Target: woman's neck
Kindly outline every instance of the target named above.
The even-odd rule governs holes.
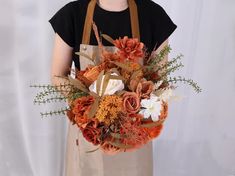
[[[128,3],[127,0],[97,0],[97,2],[101,8],[102,8],[109,11],[120,11],[124,10],[128,7]]]

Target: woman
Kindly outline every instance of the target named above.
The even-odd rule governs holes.
[[[177,27],[172,21],[161,6],[150,0],[79,0],[68,3],[62,8],[49,20],[55,32],[55,39],[52,59],[51,80],[54,85],[64,83],[64,80],[58,79],[53,75],[66,76],[70,73],[70,68],[73,60],[77,69],[83,68],[86,64],[85,61],[74,54],[77,51],[82,50],[85,52],[92,53],[94,47],[97,43],[94,33],[89,27],[90,21],[93,20],[97,25],[99,32],[110,35],[113,39],[124,36],[133,37],[138,37],[145,45],[150,53],[156,47],[159,51],[168,44],[168,38]],[[110,176],[153,176],[152,172],[153,168],[152,163],[152,147],[150,143],[141,149],[133,152],[123,153],[112,156],[104,155],[100,150],[88,154],[84,151],[91,150],[94,148],[90,143],[86,142],[78,130],[76,126],[69,123],[66,158],[66,176]],[[107,46],[111,44],[104,40],[102,45]],[[165,61],[168,59],[166,55]]]

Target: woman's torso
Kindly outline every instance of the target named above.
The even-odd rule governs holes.
[[[130,15],[129,8],[118,12],[108,11],[102,8],[96,3],[93,20],[96,24],[100,33],[106,34],[110,36],[114,39],[125,36],[132,37],[131,28]],[[140,32],[140,39],[145,45],[149,52],[154,48],[155,44],[154,37],[152,36],[153,32],[151,29],[151,17],[151,12],[147,10],[148,8],[148,3],[144,3],[143,1],[139,0],[135,0],[137,5],[138,11],[139,24]],[[74,17],[75,15],[74,21],[75,41],[74,52],[78,51],[82,40],[83,28],[85,20],[86,12],[89,0],[80,0],[78,1],[74,1]],[[90,45],[98,45],[93,31],[91,31]],[[79,56],[74,54],[73,59],[77,68],[79,68]],[[103,45],[108,46],[113,45],[103,39]]]

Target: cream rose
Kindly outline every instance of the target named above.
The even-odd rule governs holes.
[[[124,89],[124,84],[122,80],[112,79],[111,78],[108,82],[108,84],[104,93],[104,95],[113,95],[115,92],[120,91]],[[95,92],[95,93],[99,94],[100,97],[102,93],[102,89],[104,81],[105,75],[102,77],[101,85],[99,93],[97,92],[96,87],[97,81],[95,81],[90,85],[89,89],[91,92]],[[111,75],[114,75],[119,76],[116,73],[112,73]]]

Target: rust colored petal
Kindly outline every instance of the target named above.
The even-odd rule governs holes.
[[[89,80],[89,81],[94,82],[97,78],[101,70],[100,70],[99,66],[96,66],[92,67],[93,68],[87,70],[83,75],[83,76]]]
[[[123,107],[126,112],[131,113],[137,113],[139,111],[140,107],[140,99],[138,95],[139,94],[137,94],[134,92],[126,92],[123,96]]]
[[[87,125],[85,126],[87,127],[81,128],[81,130],[83,135],[85,139],[89,142],[94,143],[92,144],[96,145],[100,144],[100,136],[101,130],[98,128],[97,127],[98,123],[97,120],[93,119],[95,120],[91,119]]]
[[[154,89],[154,85],[152,81],[141,80],[138,84],[136,90],[136,92],[140,97],[146,99],[144,98],[149,98],[151,93],[152,93],[153,89]]]

